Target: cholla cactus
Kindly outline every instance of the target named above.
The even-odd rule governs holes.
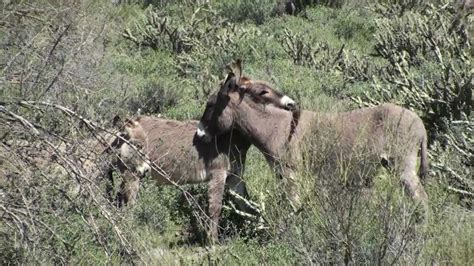
[[[134,33],[128,28],[124,30],[123,36],[132,41],[139,46],[144,47],[149,47],[153,49],[164,48],[168,48],[177,54],[190,51],[204,40],[223,27],[227,25],[226,19],[217,16],[202,16],[202,13],[207,12],[215,13],[215,11],[198,7],[184,25],[181,25],[167,16],[160,15],[158,11],[150,7],[147,12],[146,18],[142,24],[136,24]],[[215,17],[217,20],[209,21],[210,17]]]
[[[332,69],[337,67],[339,62],[342,58],[342,53],[344,49],[344,45],[338,50],[332,48],[325,42],[321,42],[314,40],[307,40],[301,35],[296,33],[292,33],[289,29],[285,29],[283,38],[281,40],[281,44],[287,53],[293,60],[296,65],[310,66],[318,70],[330,71]]]
[[[151,48],[156,50],[161,49],[171,50],[176,57],[179,73],[184,76],[191,76],[202,75],[202,73],[216,73],[207,69],[203,69],[200,67],[210,60],[221,61],[223,66],[235,57],[238,46],[242,40],[260,34],[257,29],[237,27],[236,25],[231,23],[210,6],[200,6],[194,10],[193,14],[188,18],[182,20],[186,23],[173,20],[169,17],[160,14],[159,11],[150,7],[147,11],[146,17],[143,23],[138,23],[133,31],[128,28],[124,29],[123,37],[133,42],[139,47]],[[213,50],[208,48],[213,46]]]
[[[473,75],[470,60],[469,50],[470,46],[466,25],[458,20],[452,8],[441,6],[425,5],[423,10],[406,12],[403,16],[390,19],[383,17],[379,19],[377,25],[379,29],[376,39],[375,49],[379,55],[388,61],[388,66],[383,69],[378,77],[373,83],[376,97],[372,91],[372,98],[384,101],[396,98],[404,105],[424,112],[423,116],[431,133],[432,140],[436,140],[440,134],[444,134],[450,121],[459,120],[469,116],[472,108],[472,97]]]

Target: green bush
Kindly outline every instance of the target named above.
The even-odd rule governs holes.
[[[359,10],[347,9],[343,9],[338,15],[337,21],[335,25],[335,35],[346,40],[354,39],[358,40],[359,39],[367,41],[373,38],[375,31],[375,26],[372,20],[369,20],[360,13],[364,13]]]
[[[247,0],[239,0],[237,1],[220,1],[216,6],[217,9],[221,10],[223,16],[234,22],[241,22],[249,20],[257,24],[262,24],[271,16],[273,11],[276,6],[275,1],[269,0],[261,0],[257,1]]]

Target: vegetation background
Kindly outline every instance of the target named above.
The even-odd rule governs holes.
[[[474,264],[473,166],[474,162],[472,98],[473,81],[472,2],[399,0],[360,1],[344,0],[311,1],[229,0],[216,1],[164,0],[97,1],[45,0],[33,1],[3,0],[0,7],[0,263],[5,264],[104,264],[108,263],[311,264],[333,263],[342,264]],[[313,176],[310,171],[300,171],[304,206],[302,212],[292,213],[280,192],[281,186],[256,149],[252,148],[248,157],[245,178],[253,201],[258,204],[262,213],[260,218],[241,216],[233,210],[231,200],[227,197],[222,222],[222,237],[220,245],[206,246],[203,237],[206,186],[158,187],[143,179],[137,205],[119,209],[107,200],[105,175],[97,171],[113,159],[101,153],[106,133],[120,130],[117,121],[140,113],[182,120],[199,119],[208,97],[224,74],[223,67],[237,57],[244,58],[244,74],[257,79],[268,80],[307,109],[331,112],[390,101],[414,110],[422,117],[430,135],[431,174],[423,181],[430,199],[431,218],[424,224],[416,223],[416,208],[400,189],[396,177],[385,171],[378,171],[370,190],[344,187],[344,174],[351,166],[342,166],[329,176]],[[320,140],[320,159],[329,143]]]

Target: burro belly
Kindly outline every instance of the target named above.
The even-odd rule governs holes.
[[[170,158],[157,161],[149,166],[151,170],[151,177],[159,184],[170,184],[174,183],[179,184],[194,184],[206,182],[212,177],[212,173],[218,171],[228,171],[230,168],[228,161],[221,158],[217,158],[214,160],[205,161],[205,160],[196,156],[189,156],[189,155],[184,158],[180,158],[180,160],[174,160]],[[146,166],[142,167],[146,169]]]

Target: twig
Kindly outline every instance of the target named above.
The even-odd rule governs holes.
[[[467,196],[473,198],[474,198],[474,193],[472,192],[467,191],[452,187],[453,186],[448,186],[447,189],[448,191],[453,192],[457,194],[462,194],[460,195]]]
[[[5,107],[1,106],[0,107],[0,112],[6,113],[7,114],[13,117],[19,121],[26,127],[31,129],[34,135],[39,135],[39,131],[26,119],[6,109]]]
[[[254,212],[258,214],[261,214],[261,212],[259,208],[258,209],[258,204],[247,199],[243,197],[239,194],[232,190],[229,190],[228,192],[233,198],[243,202],[247,205],[248,209],[249,208]]]
[[[47,56],[44,62],[43,66],[36,76],[33,83],[32,87],[33,87],[38,83],[39,79],[47,68],[46,67],[52,56],[58,45],[64,36],[65,36],[69,29],[72,23],[68,23],[63,30],[56,39]],[[47,90],[43,91],[41,95],[44,95],[54,83],[57,77],[55,77],[52,81],[52,82],[47,88]],[[62,72],[62,68],[58,74]]]
[[[449,174],[457,181],[463,186],[467,188],[471,188],[469,189],[472,190],[472,187],[470,183],[454,171],[454,170],[447,166],[439,163],[433,163],[432,166],[437,169],[443,171],[447,172]]]

